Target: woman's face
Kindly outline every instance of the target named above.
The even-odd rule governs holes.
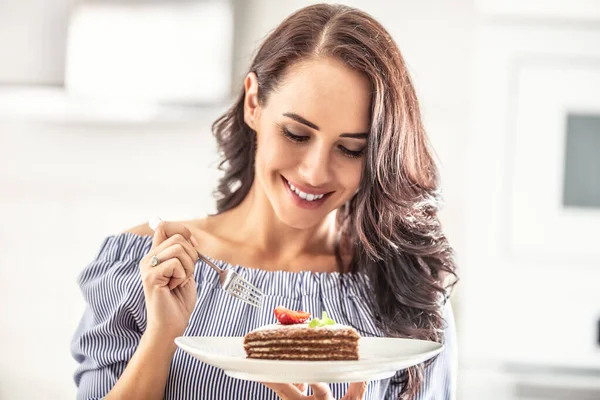
[[[263,191],[279,219],[287,225],[300,229],[315,226],[332,211],[340,207],[355,194],[359,186],[370,124],[370,109],[371,89],[368,79],[333,58],[305,61],[292,65],[280,84],[269,96],[266,104],[260,106],[256,100],[257,86],[255,75],[250,74],[246,79],[245,121],[257,134],[257,150],[255,162],[255,189]]]

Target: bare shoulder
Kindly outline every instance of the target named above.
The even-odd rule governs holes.
[[[202,236],[210,232],[212,226],[208,223],[207,219],[204,218],[202,219],[183,221],[172,221],[172,222],[183,225],[189,229],[195,235]],[[154,234],[153,230],[150,227],[148,222],[138,225],[124,231],[124,233],[131,233],[142,236],[153,236]]]
[[[131,228],[124,231],[124,233],[131,233],[142,236],[151,236],[154,234],[148,223],[144,223]]]
[[[210,240],[214,238],[215,234],[215,222],[212,220],[218,219],[218,216],[211,216],[209,217],[202,218],[189,221],[181,221],[181,223],[188,227],[194,236],[199,240]]]

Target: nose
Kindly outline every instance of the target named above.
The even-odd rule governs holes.
[[[306,152],[300,165],[299,172],[300,175],[305,182],[310,185],[316,187],[322,186],[330,182],[331,178],[330,154],[326,146],[314,146]]]

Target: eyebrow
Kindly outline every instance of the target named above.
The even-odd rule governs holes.
[[[297,122],[309,127],[315,130],[319,131],[321,129],[317,125],[309,121],[297,114],[288,112],[283,114],[284,116],[294,120]],[[369,135],[366,133],[342,133],[339,137],[346,137],[358,139],[366,139]]]

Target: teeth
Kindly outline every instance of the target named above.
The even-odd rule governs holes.
[[[322,194],[318,195],[305,193],[296,188],[295,186],[288,182],[289,187],[301,198],[308,201],[312,201],[320,199],[324,197],[324,194]]]

